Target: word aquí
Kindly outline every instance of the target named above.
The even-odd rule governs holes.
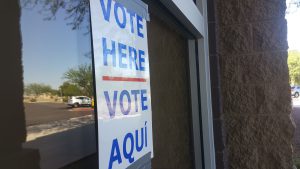
[[[134,155],[133,157],[134,151],[139,152],[140,152],[145,148],[148,146],[147,143],[148,142],[147,139],[148,139],[147,134],[147,121],[146,121],[144,126],[140,129],[140,133],[139,135],[139,130],[135,130],[134,134],[130,132],[126,134],[123,140],[122,148],[123,151],[121,152],[120,148],[119,141],[117,138],[112,141],[112,145],[111,150],[109,164],[108,169],[112,169],[114,163],[116,163],[121,164],[123,161],[123,159],[127,159],[129,163],[133,163],[135,160]],[[129,147],[127,146],[128,144],[129,142]]]
[[[145,50],[137,49],[128,45],[113,40],[106,37],[102,37],[103,61],[103,66],[111,66],[116,68],[125,69],[134,69],[138,71],[145,71]],[[144,38],[144,28],[146,23],[143,18],[134,12],[127,9],[121,4],[112,0],[100,0],[100,4],[102,12],[103,19],[107,22],[114,24],[114,22],[119,29],[126,29],[130,30],[129,32],[136,35],[140,38]]]

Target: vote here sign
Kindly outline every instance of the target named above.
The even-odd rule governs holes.
[[[94,57],[95,76],[97,103],[98,129],[99,169],[110,169],[112,168],[123,169],[131,165],[137,160],[150,152],[153,158],[152,121],[151,99],[150,86],[147,33],[147,23],[145,19],[137,14],[134,10],[129,10],[120,3],[113,0],[90,0],[91,15],[92,33]]]

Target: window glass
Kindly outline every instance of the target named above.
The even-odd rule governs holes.
[[[26,140],[30,148],[34,147],[40,150],[41,162],[51,162],[52,158],[67,158],[65,153],[56,157],[55,153],[57,154],[64,149],[56,146],[61,144],[74,144],[71,152],[77,156],[74,159],[82,158],[80,153],[84,154],[86,150],[82,150],[84,145],[75,146],[76,140],[78,143],[83,139],[75,139],[71,141],[65,141],[71,138],[67,136],[66,132],[79,128],[83,128],[88,125],[94,125],[94,111],[92,105],[93,100],[87,101],[82,98],[93,99],[93,87],[92,62],[90,32],[89,13],[89,5],[87,0],[69,0],[55,1],[33,0],[20,0],[21,12],[21,21],[20,21],[22,37],[22,54],[24,85],[24,103],[26,120],[27,136]],[[47,166],[41,163],[41,168],[58,168],[60,164],[48,164],[53,166]],[[54,151],[51,158],[45,159],[43,153],[49,153],[46,151]],[[78,132],[79,134],[73,134],[79,138],[83,137],[81,134],[86,132]],[[65,164],[68,160],[61,160]],[[69,151],[66,145],[65,151]],[[78,154],[75,153],[78,148]],[[49,149],[45,147],[49,145]]]

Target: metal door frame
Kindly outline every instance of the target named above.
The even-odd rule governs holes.
[[[210,66],[209,61],[208,29],[207,16],[207,0],[159,0],[184,26],[194,37],[188,40],[189,52],[190,79],[192,112],[194,152],[195,160],[195,169],[215,169],[215,152],[214,143],[213,122],[211,98]]]

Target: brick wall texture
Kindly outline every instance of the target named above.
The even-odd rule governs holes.
[[[209,22],[210,50],[212,80],[212,90],[216,152],[217,168],[242,169],[292,169],[292,140],[294,129],[290,116],[291,112],[291,101],[287,62],[287,24],[285,18],[286,2],[282,0],[208,0]]]

